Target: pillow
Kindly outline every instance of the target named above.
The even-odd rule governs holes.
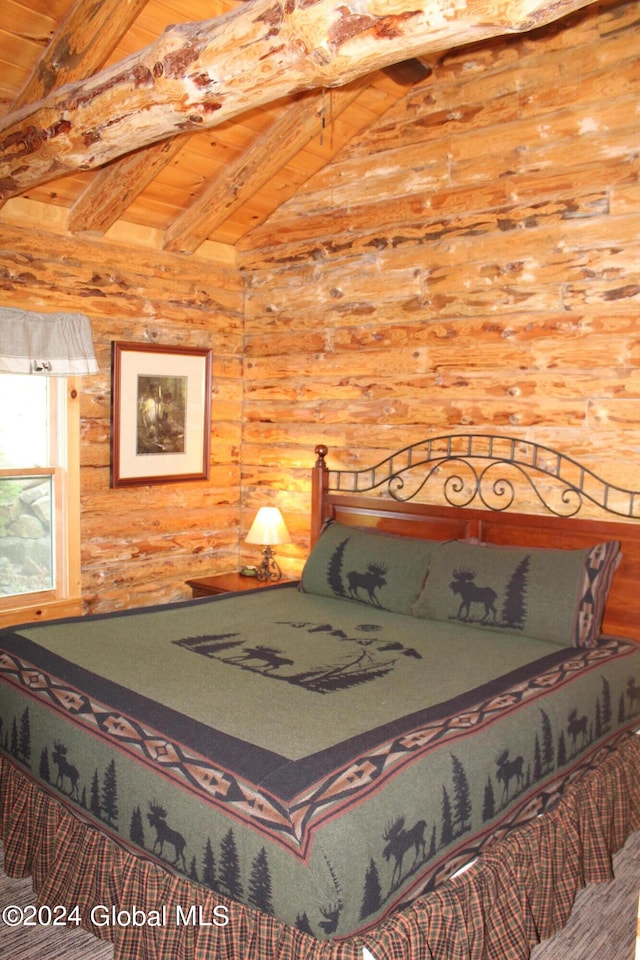
[[[500,629],[565,645],[588,647],[596,645],[600,636],[604,608],[619,557],[619,542],[603,542],[591,548],[574,550],[511,547],[451,541],[439,546],[431,561],[428,579],[412,610],[414,616],[436,620],[454,620],[464,624]]]
[[[395,612],[410,614],[412,605],[416,600],[424,583],[431,555],[438,545],[438,541],[423,540],[386,534],[347,526],[338,522],[328,522],[307,560],[302,573],[301,588],[304,592],[346,599]]]

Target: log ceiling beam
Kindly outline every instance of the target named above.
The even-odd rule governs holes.
[[[466,0],[454,4],[445,0],[254,0],[214,20],[169,27],[156,41],[130,57],[89,77],[54,89],[33,104],[10,114],[0,124],[0,199],[10,197],[74,171],[94,169],[125,154],[182,133],[211,128],[250,109],[301,91],[342,85],[396,62],[496,36],[533,29],[588,5],[592,0]]]
[[[193,253],[209,235],[268,181],[311,140],[321,135],[323,124],[336,119],[371,83],[370,75],[343,88],[326,92],[315,92],[304,94],[289,107],[275,123],[234,162],[226,166],[220,175],[210,182],[194,201],[172,224],[166,232],[164,250]]]
[[[12,105],[11,113],[33,102],[37,102],[59,87],[86,78],[102,67],[149,0],[103,0],[99,4],[92,0],[76,0],[61,23],[36,64],[29,78]],[[0,191],[0,209],[6,198]]]
[[[72,206],[67,221],[69,232],[87,232],[104,233],[121,217],[136,198],[180,152],[190,135],[185,134],[130,153],[102,167]]]
[[[147,4],[149,0],[128,0],[124,3],[120,0],[76,0],[56,31],[34,68],[27,82],[13,103],[12,112],[27,104],[39,101],[53,90],[67,83],[86,78],[103,66],[121,39]]]

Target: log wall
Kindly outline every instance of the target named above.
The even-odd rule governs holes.
[[[163,602],[191,595],[184,581],[192,577],[236,568],[240,517],[240,469],[242,378],[242,289],[237,270],[200,260],[66,236],[5,221],[0,224],[0,296],[3,304],[28,309],[81,311],[90,315],[100,374],[81,378],[81,505],[82,587],[85,611],[92,612]],[[211,467],[210,480],[111,489],[110,484],[110,435],[111,343],[116,340],[213,348]]]
[[[556,447],[584,461],[614,483],[640,488],[640,139],[640,33],[637,3],[604,3],[529,35],[473,46],[442,58],[427,78],[312,179],[264,225],[239,244],[246,283],[243,458],[243,497],[247,503],[271,496],[283,504],[302,540],[288,552],[295,567],[304,546],[305,477],[314,444],[328,444],[331,464],[365,466],[387,452],[428,435],[460,431],[505,433]]]
[[[256,563],[260,553],[241,544],[256,507],[267,501],[281,505],[294,542],[277,550],[286,573],[298,573],[308,546],[309,469],[317,442],[329,445],[331,465],[360,466],[422,436],[460,431],[505,433],[560,448],[619,484],[640,488],[640,140],[640,33],[636,3],[608,2],[529,35],[483,43],[441,58],[426,81],[408,90],[406,96],[238,246],[239,268],[92,237],[72,237],[57,225],[0,215],[0,293],[3,303],[28,309],[81,310],[91,316],[101,373],[82,382],[82,554],[84,607],[91,612],[184,598],[186,578],[234,569],[239,558]],[[115,339],[213,347],[211,481],[110,489],[110,344]]]

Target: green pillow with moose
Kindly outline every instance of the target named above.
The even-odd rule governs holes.
[[[619,543],[611,541],[580,550],[572,550],[510,547],[454,541],[440,544],[433,556],[426,584],[411,612],[417,617],[499,629],[564,645],[593,646],[598,642],[605,605],[618,560]]]
[[[336,522],[328,522],[312,551],[302,573],[301,588],[304,592],[344,599],[395,612],[409,614],[423,586],[432,555],[439,542],[396,536],[349,526]]]

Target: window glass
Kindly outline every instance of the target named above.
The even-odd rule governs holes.
[[[52,590],[56,587],[55,510],[54,466],[50,451],[56,450],[56,424],[52,422],[50,396],[54,396],[56,387],[47,378],[28,375],[0,375],[0,529],[0,597],[20,596]]]
[[[18,476],[11,478],[5,477],[0,479],[0,596],[13,596],[50,590],[55,586],[53,538],[53,519],[54,515],[52,491],[53,483],[51,474],[24,478]]]
[[[0,468],[24,468],[49,465],[49,424],[48,405],[49,378],[26,375],[0,374]]]

